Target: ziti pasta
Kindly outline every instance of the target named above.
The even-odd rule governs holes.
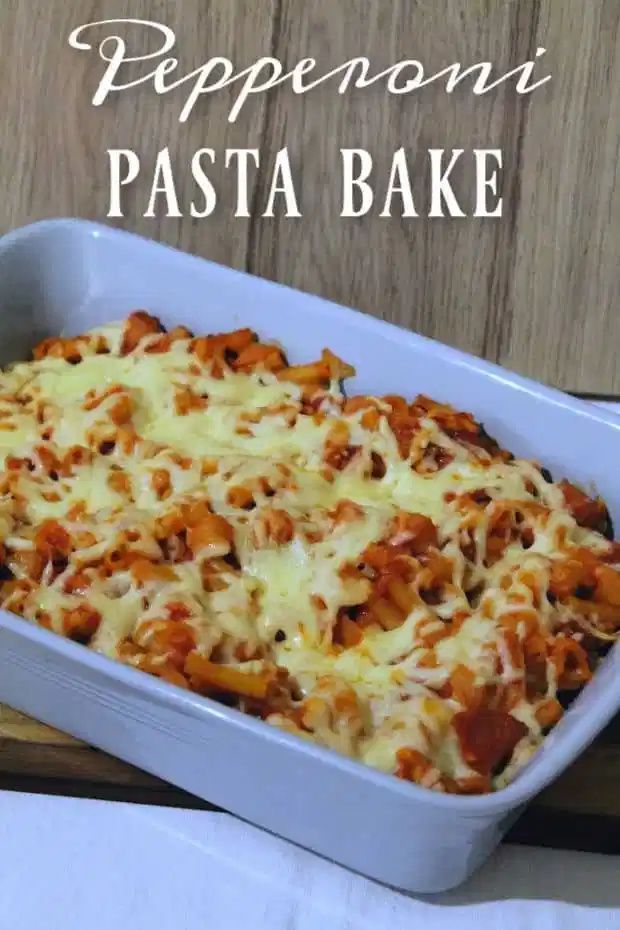
[[[317,362],[290,366],[282,349],[245,329],[218,335],[194,335],[180,325],[166,333],[158,320],[139,310],[126,320],[71,339],[49,338],[35,348],[33,361],[15,364],[0,375],[0,605],[24,618],[140,670],[240,708],[276,726],[428,788],[455,793],[484,793],[505,785],[541,744],[620,628],[620,554],[605,505],[564,480],[556,482],[538,463],[513,458],[471,416],[423,396],[345,396],[341,384],[354,370],[326,348]]]

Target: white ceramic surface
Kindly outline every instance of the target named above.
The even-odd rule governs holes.
[[[456,886],[483,862],[526,802],[563,770],[620,707],[619,651],[616,647],[530,764],[508,788],[487,797],[444,796],[398,780],[300,740],[207,699],[183,692],[2,612],[0,616],[0,700],[83,739],[282,836],[385,883],[411,891],[435,892]],[[145,306],[168,323],[183,322],[197,331],[216,331],[246,325],[282,341],[293,361],[315,357],[326,344],[359,368],[353,390],[412,395],[418,390],[475,412],[501,443],[521,455],[540,459],[556,473],[594,484],[607,500],[616,521],[620,518],[620,489],[615,477],[620,451],[620,420],[614,415],[449,348],[340,306],[208,263],[138,237],[79,220],[44,221],[0,239],[0,363],[26,356],[33,343],[46,335],[77,332]]]

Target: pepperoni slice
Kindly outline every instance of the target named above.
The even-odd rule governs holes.
[[[516,745],[528,732],[527,727],[509,713],[488,708],[482,708],[457,713],[453,719],[453,724],[457,735],[464,760],[476,771],[484,775],[490,774],[503,761],[511,755]]]
[[[597,530],[609,539],[613,539],[613,531],[609,514],[606,506],[600,498],[592,499],[568,481],[564,480],[558,484],[563,493],[567,508],[576,521],[581,526]]]

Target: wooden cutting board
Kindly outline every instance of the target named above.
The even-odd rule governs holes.
[[[159,779],[0,704],[0,789],[29,791],[205,809],[213,806]],[[620,854],[620,715],[612,723],[592,746],[560,779],[537,798],[511,830],[508,840],[528,844]]]

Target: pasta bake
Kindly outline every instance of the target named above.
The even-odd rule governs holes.
[[[430,789],[465,794],[490,792],[507,784],[537,750],[572,698],[588,680],[620,627],[620,552],[604,502],[565,480],[555,480],[541,464],[513,457],[471,415],[424,396],[347,396],[343,384],[355,371],[326,348],[318,361],[290,366],[280,345],[260,341],[248,328],[218,335],[195,335],[180,325],[167,332],[156,318],[138,310],[125,319],[76,337],[47,339],[35,348],[33,360],[14,364],[0,375],[0,606],[111,658],[264,719],[270,724]]]

